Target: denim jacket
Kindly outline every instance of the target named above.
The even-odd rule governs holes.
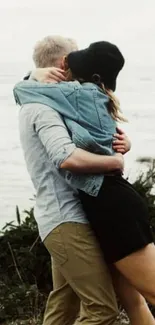
[[[97,86],[91,83],[85,83],[81,84],[77,81],[71,82],[64,82],[52,84],[45,84],[34,81],[23,81],[14,86],[14,96],[17,104],[22,105],[32,103],[38,103],[46,105],[54,109],[62,115],[71,137],[76,146],[93,153],[105,155],[113,155],[112,143],[113,139],[113,135],[116,131],[116,123],[109,113],[107,108],[109,100],[108,96]],[[72,185],[75,188],[82,190],[91,195],[97,196],[104,179],[104,175],[78,175],[69,171],[62,170],[61,172],[66,181]]]

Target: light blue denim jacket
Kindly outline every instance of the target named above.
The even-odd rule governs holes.
[[[76,146],[90,152],[106,155],[113,155],[114,153],[112,147],[113,135],[116,131],[116,123],[108,112],[108,106],[109,98],[99,87],[91,83],[85,83],[81,84],[77,81],[71,82],[64,82],[52,84],[45,84],[34,81],[23,81],[14,86],[14,96],[17,104],[22,105],[32,103],[40,103],[49,106],[61,114],[63,117],[72,139]],[[70,172],[62,170],[61,172],[66,181],[75,188],[82,190],[91,195],[97,196],[104,179],[104,175],[77,175]],[[55,166],[58,168],[61,166]]]

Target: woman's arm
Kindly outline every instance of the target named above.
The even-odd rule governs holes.
[[[49,106],[54,109],[66,119],[72,120],[76,120],[78,116],[77,109],[68,99],[70,95],[74,96],[76,89],[74,82],[72,82],[72,86],[66,82],[58,83],[43,83],[37,82],[33,80],[29,80],[27,81],[22,81],[16,84],[13,89],[14,96],[16,103],[20,105],[36,103]]]
[[[30,79],[40,82],[45,83],[52,83],[64,81],[66,80],[65,75],[65,71],[59,68],[53,67],[50,67],[46,68],[38,68],[32,71],[30,75]]]

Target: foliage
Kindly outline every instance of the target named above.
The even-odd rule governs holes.
[[[34,218],[33,208],[29,211],[24,211],[25,219],[21,222],[21,216],[18,208],[16,206],[17,226],[12,222],[6,225],[1,232],[0,241],[0,313],[0,323],[4,323],[4,320],[13,325],[21,324],[38,325],[43,313],[48,293],[52,289],[51,268],[51,264],[50,257],[44,246],[41,242],[38,232],[37,225]],[[145,199],[148,205],[150,216],[150,220],[155,237],[155,194],[153,194],[152,189],[155,182],[155,161],[151,161],[150,166],[145,175],[141,174],[135,182],[134,185],[137,190]],[[24,323],[19,319],[25,319],[25,323]]]
[[[16,209],[17,218],[18,222],[18,226],[15,226],[11,223],[4,227],[0,239],[0,293],[1,291],[0,300],[0,321],[11,318],[23,317],[38,317],[38,315],[42,313],[45,305],[45,301],[48,293],[52,287],[51,272],[51,264],[49,255],[41,241],[38,235],[38,230],[33,213],[33,209],[24,212],[26,216],[25,220],[22,223],[18,207]]]
[[[148,163],[149,168],[146,173],[141,173],[138,178],[133,185],[136,189],[141,195],[143,197],[147,204],[149,211],[150,224],[151,224],[154,237],[155,240],[155,186],[154,188],[155,182],[155,159],[143,158],[139,159],[139,162],[146,163]]]

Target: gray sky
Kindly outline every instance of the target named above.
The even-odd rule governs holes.
[[[138,63],[141,65],[155,65],[155,0],[97,0],[93,1],[85,0],[10,0],[0,0],[0,63],[7,62],[30,62],[32,54],[32,50],[34,45],[37,40],[47,35],[54,34],[58,34],[76,38],[80,47],[87,46],[90,42],[98,40],[108,40],[116,43],[123,52],[129,64]]]

